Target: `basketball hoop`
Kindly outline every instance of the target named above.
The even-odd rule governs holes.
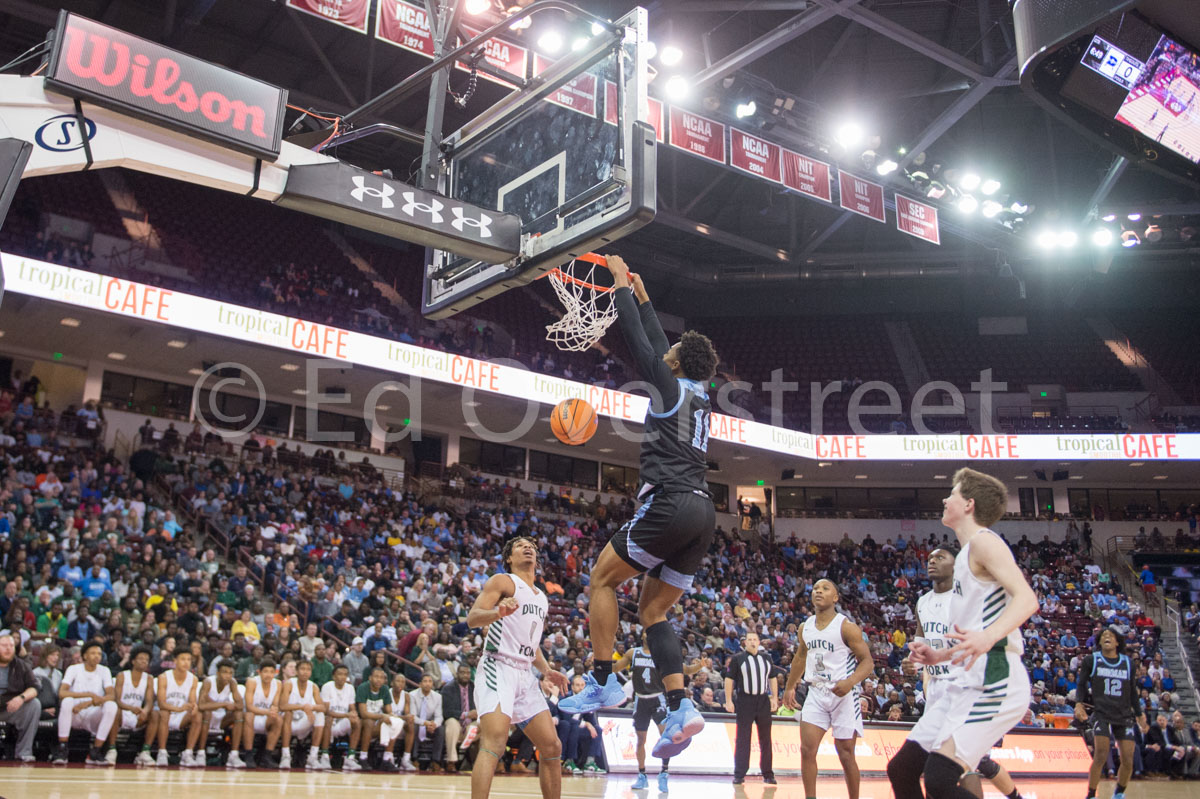
[[[613,286],[598,285],[595,280],[597,267],[606,272],[606,257],[593,253],[585,253],[564,266],[551,269],[546,275],[565,308],[565,313],[559,321],[547,326],[547,339],[555,344],[560,350],[580,352],[586,351],[599,341],[617,317],[617,308],[612,299]]]

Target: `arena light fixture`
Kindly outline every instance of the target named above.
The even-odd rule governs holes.
[[[1134,222],[1142,220],[1142,214],[1135,212],[1136,213],[1131,213],[1127,215],[1127,219]]]
[[[199,376],[203,374],[203,370],[199,368],[193,367],[188,370],[187,374],[195,376]]]
[[[983,216],[990,219],[995,217],[1001,213],[1005,208],[998,202],[989,199],[984,201],[981,206],[981,211]]]
[[[666,96],[669,100],[678,101],[686,98],[690,91],[690,85],[686,78],[681,75],[673,75],[667,81],[664,88]]]
[[[281,370],[291,372],[298,371],[300,367],[298,364],[290,363],[285,362],[280,365]]]
[[[957,207],[963,214],[970,214],[975,212],[979,206],[978,200],[972,195],[966,194],[961,197],[957,203]]]
[[[989,196],[994,195],[1001,187],[1001,183],[994,179],[986,179],[982,184],[980,189],[983,194]]]
[[[120,361],[126,360],[127,356],[125,353],[117,352],[111,352],[107,354],[107,357],[113,360]]]
[[[590,27],[590,31],[593,36],[602,34],[605,30],[604,26],[598,22],[593,22]]]
[[[753,116],[757,111],[757,106],[754,100],[749,100],[742,103],[738,103],[735,108],[735,118],[742,119]]]
[[[657,46],[652,40],[647,40],[645,47],[645,51],[647,60],[654,59],[658,52]]]
[[[1037,246],[1044,250],[1050,250],[1055,248],[1058,243],[1058,235],[1055,231],[1045,230],[1038,233],[1035,239]]]
[[[61,318],[60,323],[61,325],[73,328],[78,328],[81,324],[80,320],[71,317]]]
[[[848,150],[860,145],[865,140],[865,134],[863,128],[858,123],[852,122],[846,122],[839,126],[835,134],[836,141],[844,148]]]
[[[1029,206],[1018,201],[1015,201],[1009,205],[1009,210],[1013,213],[1022,216],[1029,211]]]
[[[899,167],[898,163],[891,159],[885,159],[876,168],[877,173],[882,176],[886,176],[896,171]]]
[[[663,47],[659,55],[659,60],[662,65],[667,66],[674,66],[680,63],[683,57],[683,52],[679,47],[668,45]]]
[[[1156,475],[1152,478],[1155,480],[1164,480],[1168,479],[1168,475]]]
[[[291,393],[302,396],[307,395],[308,391],[305,389],[293,389]]]
[[[980,187],[982,180],[978,174],[967,172],[960,178],[959,185],[966,191],[974,191]]]
[[[1099,228],[1092,232],[1091,240],[1093,244],[1100,247],[1105,247],[1109,246],[1113,243],[1114,237],[1113,232],[1107,228]]]
[[[1110,223],[1116,221],[1116,214],[1110,213],[1102,216],[1102,221]]]
[[[167,346],[171,348],[178,349],[182,349],[187,347],[187,342],[183,340],[171,340],[167,342]]]
[[[476,15],[482,14],[488,11],[492,8],[492,0],[465,0],[464,8],[467,14]]]
[[[556,54],[562,50],[564,43],[562,35],[558,30],[552,29],[542,32],[537,41],[537,45],[538,49],[547,54]]]
[[[1057,235],[1057,245],[1065,249],[1073,248],[1078,242],[1078,234],[1074,231],[1060,231]]]
[[[376,410],[381,411],[387,411],[391,410],[391,406],[382,404],[376,406]]]
[[[1122,247],[1126,248],[1130,248],[1138,246],[1141,244],[1141,239],[1135,231],[1124,231],[1121,236],[1122,243]]]

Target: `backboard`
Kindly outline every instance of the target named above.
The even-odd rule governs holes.
[[[616,23],[620,33],[597,35],[562,60],[559,66],[537,53],[527,66],[536,89],[516,92],[446,139],[439,191],[450,198],[518,216],[522,224],[521,254],[504,264],[491,264],[435,249],[427,250],[422,312],[431,318],[445,318],[510,288],[530,282],[556,266],[631,233],[653,219],[656,205],[656,137],[647,120],[646,10],[637,7]],[[568,58],[584,65],[564,72]]]

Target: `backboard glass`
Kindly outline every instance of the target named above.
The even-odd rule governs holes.
[[[516,215],[522,220],[522,254],[508,263],[493,264],[467,259],[437,249],[427,250],[422,311],[432,319],[450,316],[507,289],[530,282],[554,267],[632,232],[653,219],[656,202],[655,134],[643,120],[647,118],[646,11],[638,7],[616,23],[623,33],[593,37],[588,46],[563,58],[562,67],[537,53],[529,62],[530,78],[546,77],[544,85],[519,97],[517,92],[444,140],[446,153],[439,188],[447,197]],[[586,68],[562,74],[567,58],[582,59]]]

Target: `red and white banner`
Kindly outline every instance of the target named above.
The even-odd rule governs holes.
[[[832,171],[830,165],[785,148],[782,152],[782,181],[787,187],[805,195],[832,204]]]
[[[669,143],[675,147],[714,161],[724,164],[726,160],[725,153],[725,126],[721,123],[676,107],[670,107]]]
[[[938,209],[931,205],[914,200],[897,193],[895,197],[896,207],[896,229],[918,238],[940,246],[940,233],[938,219]]]
[[[884,203],[884,189],[882,185],[860,178],[843,170],[839,170],[840,202],[842,208],[875,220],[879,222],[886,222]]]
[[[529,50],[506,40],[493,37],[484,43],[484,59],[493,69],[508,73],[522,80],[526,78],[529,59]],[[514,84],[480,71],[480,77],[505,86],[514,86]],[[461,28],[464,34],[472,39],[483,31],[464,24]],[[469,71],[470,67],[466,62],[458,61],[455,65],[460,70]],[[460,45],[467,40],[459,39]]]
[[[735,128],[730,128],[730,165],[735,168],[774,182],[782,182],[781,167],[781,147],[758,137]]]
[[[367,30],[367,23],[370,0],[287,0],[287,6],[302,12],[317,16],[325,20],[365,34]]]
[[[427,13],[423,7],[399,0],[379,0],[377,7],[376,28],[376,38],[432,59],[434,54],[434,43]]]
[[[662,102],[652,97],[648,99],[648,116],[644,121],[648,122],[654,128],[658,142],[664,142],[664,106]],[[616,126],[618,118],[618,96],[616,84],[610,81],[605,81],[605,122]]]
[[[597,93],[598,79],[596,75],[591,73],[585,73],[560,87],[560,88],[546,97],[547,101],[595,118],[597,110]],[[535,52],[533,63],[533,73],[535,77],[550,67],[555,62]]]

